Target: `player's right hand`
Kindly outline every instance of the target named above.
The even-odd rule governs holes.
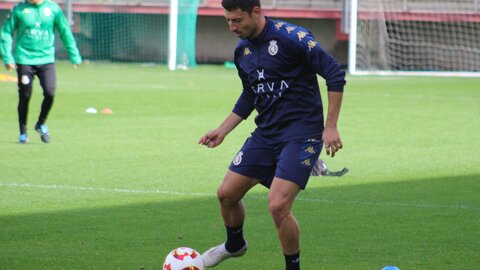
[[[206,146],[210,148],[213,148],[217,146],[223,142],[224,136],[221,136],[220,132],[217,129],[209,131],[206,134],[199,139],[198,144],[201,144]]]

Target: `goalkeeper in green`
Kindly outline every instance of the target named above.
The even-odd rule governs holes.
[[[26,125],[28,112],[28,106],[31,95],[34,76],[38,78],[43,91],[43,100],[39,117],[34,129],[40,133],[41,140],[46,143],[50,143],[50,136],[48,132],[48,128],[45,124],[49,112],[52,107],[56,89],[55,52],[55,31],[56,29],[69,55],[71,63],[76,67],[82,60],[68,22],[58,4],[50,0],[28,0],[15,6],[8,16],[1,30],[1,44],[0,49],[4,64],[7,70],[17,69],[19,98],[18,109],[18,116],[20,132],[19,143],[28,143],[27,129]],[[12,54],[14,32],[15,34],[15,47]]]

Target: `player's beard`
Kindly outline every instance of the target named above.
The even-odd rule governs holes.
[[[239,33],[235,33],[239,38],[244,39],[251,39],[256,37],[255,34],[257,31],[258,26],[257,26],[254,24],[252,24],[252,27],[250,27]]]

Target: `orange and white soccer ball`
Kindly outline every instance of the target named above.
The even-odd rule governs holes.
[[[203,270],[205,269],[203,261],[200,253],[193,249],[188,247],[180,247],[171,251],[166,257],[163,266],[163,270]]]

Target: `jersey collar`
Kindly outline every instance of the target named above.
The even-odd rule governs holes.
[[[273,22],[270,18],[266,16],[266,22],[262,31],[258,36],[254,38],[250,38],[249,41],[253,43],[259,43],[265,40],[268,35],[270,29],[271,29]]]

